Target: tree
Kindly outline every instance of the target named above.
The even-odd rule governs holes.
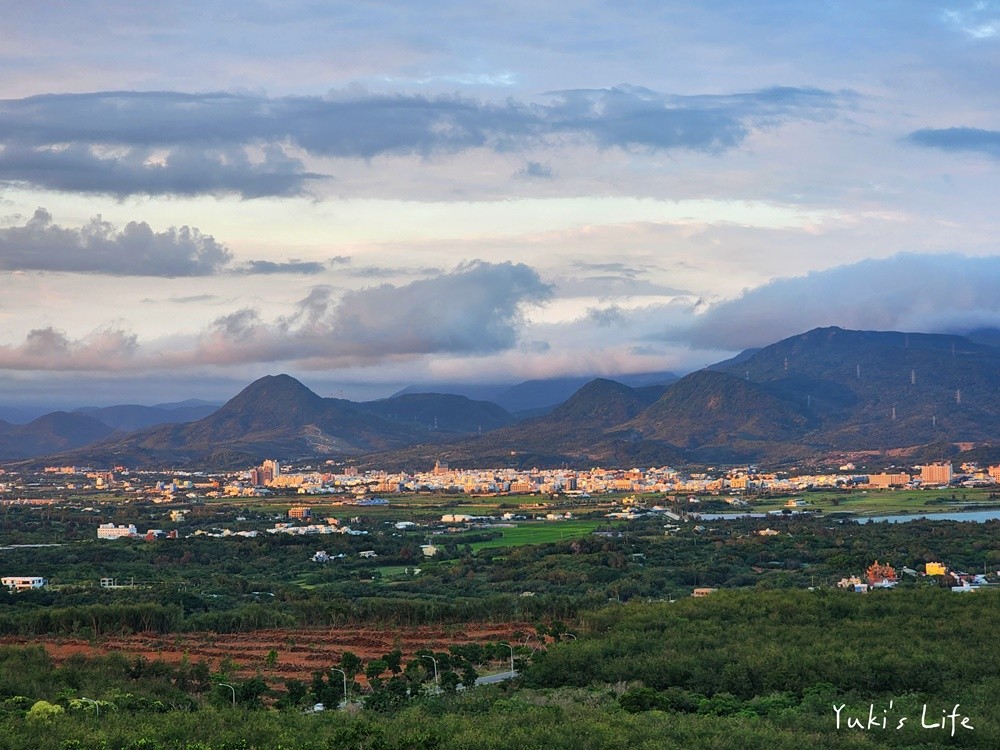
[[[346,672],[349,678],[352,678],[360,672],[363,664],[362,659],[352,652],[347,651],[342,655],[339,667]]]
[[[61,715],[66,711],[62,706],[50,703],[44,700],[39,700],[33,704],[26,714],[26,719],[30,722],[48,722]]]
[[[382,659],[375,659],[369,661],[365,669],[365,674],[373,688],[376,689],[381,683],[381,675],[389,669],[389,665]]]

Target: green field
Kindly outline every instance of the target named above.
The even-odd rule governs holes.
[[[826,512],[849,512],[861,515],[872,515],[918,513],[953,512],[960,510],[1000,506],[1000,498],[990,498],[991,491],[987,489],[945,488],[919,490],[858,490],[848,493],[824,492],[809,492],[778,498],[771,498],[752,503],[751,509],[755,511],[770,511],[784,508],[788,499],[792,497],[802,500],[809,504],[796,509],[801,510],[811,509]]]
[[[474,551],[490,548],[549,543],[571,538],[585,536],[593,532],[601,522],[596,520],[570,520],[566,521],[553,521],[519,522],[515,528],[502,528],[503,536],[499,539],[483,542],[478,542],[471,545]]]

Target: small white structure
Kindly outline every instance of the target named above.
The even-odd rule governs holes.
[[[0,583],[6,586],[11,591],[22,591],[32,589],[40,589],[47,585],[47,580],[42,577],[22,577],[12,576],[10,577],[4,577],[0,578]]]
[[[106,524],[100,524],[97,530],[97,537],[100,539],[110,539],[129,538],[137,534],[137,527],[133,524],[117,526],[111,522]]]
[[[377,557],[377,553],[373,550],[360,551],[358,555],[362,558],[373,558]]]
[[[316,562],[325,563],[331,559],[327,552],[323,550],[319,550],[311,557],[312,561]]]

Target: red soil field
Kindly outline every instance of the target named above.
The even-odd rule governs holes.
[[[288,677],[308,681],[313,672],[337,665],[344,651],[351,651],[367,661],[397,649],[409,660],[418,649],[445,651],[448,645],[495,642],[522,643],[535,629],[527,623],[466,623],[456,626],[426,626],[397,629],[366,627],[350,627],[331,629],[297,629],[265,630],[233,634],[197,632],[166,635],[138,634],[89,640],[50,636],[28,638],[0,637],[0,643],[10,645],[42,645],[58,664],[76,653],[91,656],[118,652],[130,658],[142,656],[152,661],[159,659],[172,664],[178,663],[186,656],[191,664],[204,659],[215,672],[226,657],[235,662],[237,675],[247,677],[260,673],[270,682]],[[277,655],[275,666],[267,666],[267,655],[273,650]]]

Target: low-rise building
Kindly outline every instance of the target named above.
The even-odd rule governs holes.
[[[0,578],[0,582],[11,591],[22,591],[42,588],[48,584],[47,580],[43,577],[25,577],[11,576]]]
[[[97,530],[97,537],[100,539],[109,539],[130,538],[137,534],[137,527],[133,524],[117,526],[111,522],[106,524],[100,524]]]

